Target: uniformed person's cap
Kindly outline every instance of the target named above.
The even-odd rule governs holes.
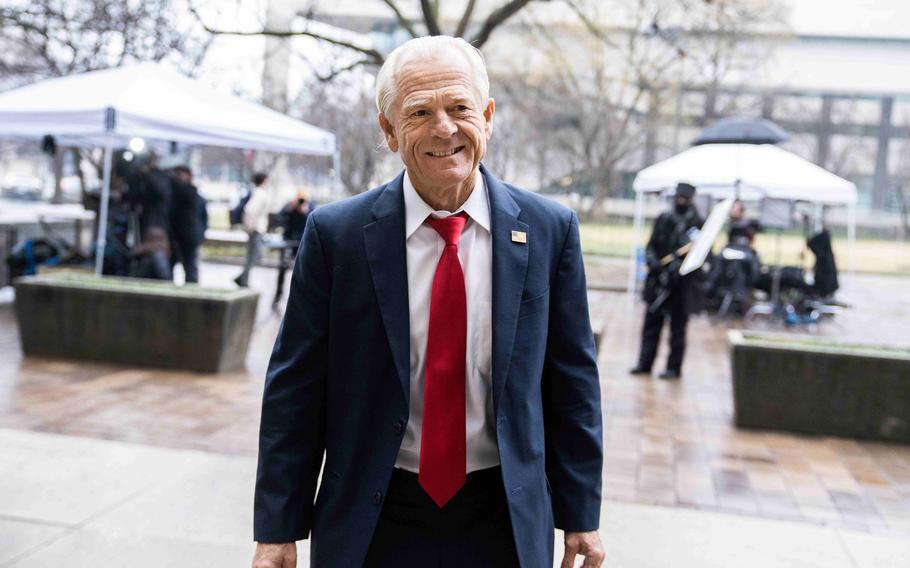
[[[677,184],[675,191],[675,196],[680,197],[692,198],[694,195],[696,190],[695,186],[685,182],[681,182]]]

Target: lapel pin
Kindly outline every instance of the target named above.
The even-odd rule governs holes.
[[[511,231],[511,238],[512,242],[517,243],[527,243],[527,233],[520,231]]]

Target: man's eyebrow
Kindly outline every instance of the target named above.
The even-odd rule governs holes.
[[[474,98],[467,95],[456,95],[451,98],[449,102],[455,104],[463,104],[472,105],[476,104],[476,100]]]
[[[415,97],[404,102],[402,106],[402,112],[406,115],[423,106],[426,106],[430,101],[430,97]]]

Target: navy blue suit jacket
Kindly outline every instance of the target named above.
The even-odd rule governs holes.
[[[271,358],[264,391],[255,500],[255,539],[260,542],[290,542],[311,536],[312,566],[361,566],[369,547],[409,415],[409,315],[402,174],[389,183],[349,199],[318,208],[309,217],[294,269],[287,309]],[[499,455],[516,545],[522,567],[552,567],[554,526],[569,531],[597,530],[601,503],[602,429],[599,380],[589,316],[577,218],[571,210],[544,198],[501,182],[481,166],[489,193],[492,229],[492,391]],[[527,233],[527,243],[512,242],[512,230]],[[325,467],[317,494],[317,480],[325,457]]]

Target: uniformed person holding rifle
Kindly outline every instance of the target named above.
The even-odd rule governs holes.
[[[704,222],[693,205],[695,187],[687,183],[679,183],[675,191],[672,210],[662,213],[656,220],[646,248],[646,260],[649,270],[643,294],[646,305],[640,352],[638,363],[630,372],[634,374],[650,374],[656,356],[662,328],[668,316],[670,325],[670,352],[665,371],[659,375],[663,379],[676,379],[680,377],[686,342],[686,329],[689,315],[701,310],[702,296],[699,270],[685,276],[679,276],[679,268]]]

